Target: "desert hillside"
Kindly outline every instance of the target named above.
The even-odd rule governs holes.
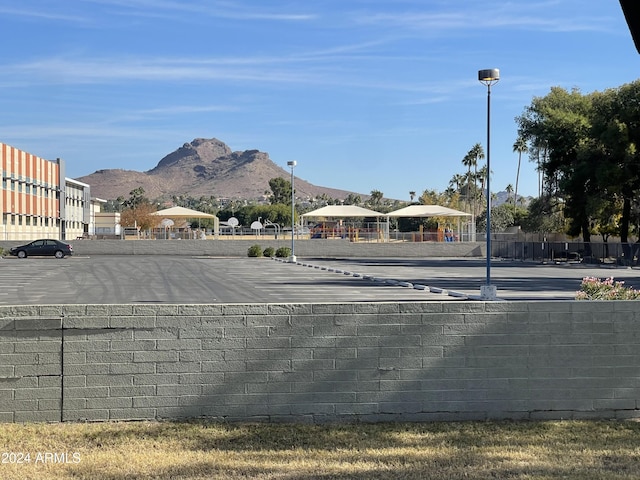
[[[115,199],[120,196],[128,197],[130,192],[139,187],[143,188],[147,197],[153,199],[175,195],[188,195],[193,197],[212,196],[219,198],[255,200],[263,198],[266,192],[270,193],[269,180],[276,177],[290,179],[291,172],[282,168],[273,162],[267,153],[256,150],[238,151],[234,152],[225,144],[216,138],[208,139],[198,138],[180,147],[160,160],[156,166],[146,172],[118,169],[104,169],[76,179],[90,185],[92,196],[107,199]],[[323,195],[333,198],[344,198],[351,192],[314,185],[296,177],[295,182],[296,194],[298,198],[313,198]]]

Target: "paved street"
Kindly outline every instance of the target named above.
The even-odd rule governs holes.
[[[484,259],[426,259],[298,258],[298,265],[264,258],[225,258],[141,255],[137,256],[77,256],[60,260],[50,258],[6,259],[0,260],[0,305],[59,304],[180,303],[287,303],[373,301],[384,302],[454,300],[478,297],[481,284],[485,284],[486,264]],[[492,282],[498,289],[498,297],[507,300],[553,299],[573,299],[583,276],[607,277],[612,276],[630,286],[640,287],[640,271],[629,269],[588,268],[582,265],[544,265],[537,263],[506,262],[494,261],[491,268]]]

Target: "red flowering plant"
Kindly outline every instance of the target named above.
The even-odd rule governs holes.
[[[624,281],[614,281],[614,277],[610,277],[603,280],[593,277],[585,277],[582,281],[580,289],[576,294],[576,300],[633,300],[640,299],[640,291],[629,287],[624,287]]]

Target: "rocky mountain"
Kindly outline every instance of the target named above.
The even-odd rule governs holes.
[[[115,199],[120,196],[128,197],[131,191],[139,187],[143,188],[147,197],[153,199],[175,195],[204,196],[213,196],[217,198],[257,200],[264,198],[265,192],[270,192],[269,180],[278,176],[290,180],[291,172],[277,165],[270,159],[268,154],[257,150],[233,151],[225,144],[216,138],[208,139],[197,138],[162,158],[153,169],[143,172],[119,169],[104,169],[76,179],[90,185],[92,196],[107,199]],[[353,192],[317,186],[295,177],[296,198],[314,198],[324,194],[332,198],[344,198]]]

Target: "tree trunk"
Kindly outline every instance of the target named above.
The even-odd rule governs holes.
[[[631,213],[631,201],[630,196],[624,194],[620,231],[620,235],[624,260],[624,265],[631,265],[632,259],[632,249],[628,242],[629,228],[630,219]]]
[[[592,251],[590,235],[589,224],[588,218],[586,218],[582,221],[582,225],[581,227],[583,236],[584,244],[584,257],[592,257]]]
[[[516,179],[515,186],[515,190],[514,205],[517,205],[518,197],[518,189],[519,177],[521,162],[521,157],[522,153],[520,152],[519,151],[519,156],[518,163]]]

